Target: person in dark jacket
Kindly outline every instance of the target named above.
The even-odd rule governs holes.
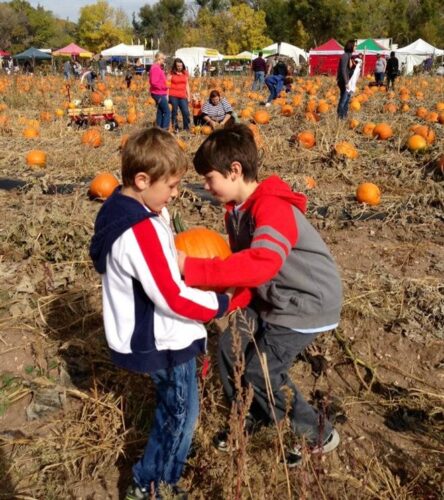
[[[395,81],[399,74],[399,60],[395,57],[395,53],[393,50],[390,54],[390,57],[387,62],[386,71],[387,86],[387,90],[391,88],[394,90],[395,88]]]
[[[263,58],[263,53],[259,52],[259,56],[252,61],[252,67],[251,67],[254,77],[252,88],[253,91],[261,91],[263,87],[265,82],[266,62]]]
[[[356,45],[355,40],[348,40],[344,48],[344,53],[341,57],[338,65],[337,74],[337,84],[340,90],[340,96],[337,109],[337,114],[340,119],[345,119],[347,115],[349,102],[352,93],[347,92],[347,85],[353,72],[352,55]]]

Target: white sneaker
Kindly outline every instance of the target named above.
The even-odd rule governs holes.
[[[321,454],[328,453],[332,451],[338,446],[340,441],[340,437],[337,431],[334,428],[329,437],[324,441],[323,445],[317,445],[309,448],[308,452],[311,454]],[[286,458],[287,467],[292,468],[297,466],[301,463],[303,456],[303,449],[299,446],[298,446],[288,451]]]
[[[269,103],[268,101],[265,105],[265,107],[270,107],[271,105],[270,101]]]

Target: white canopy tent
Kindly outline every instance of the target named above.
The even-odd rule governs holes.
[[[431,55],[435,57],[444,55],[444,50],[439,49],[421,39],[419,39],[407,46],[396,50],[396,57],[398,58],[400,65],[405,63],[405,70],[406,74],[413,74],[413,67],[420,64]]]
[[[211,61],[218,61],[223,59],[223,57],[216,49],[212,49],[201,47],[187,47],[178,49],[175,53],[175,57],[182,59],[189,73],[193,74],[196,68],[197,67],[201,73],[204,61],[208,59]]]
[[[291,58],[297,63],[295,64],[300,64],[300,56],[306,61],[308,60],[308,53],[304,50],[296,46],[289,44],[285,42],[280,43],[275,43],[266,47],[262,49],[265,54],[280,54]]]
[[[112,47],[101,51],[101,55],[104,57],[144,57],[144,45],[129,45],[122,43]]]

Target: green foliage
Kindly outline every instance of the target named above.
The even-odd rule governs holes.
[[[86,48],[93,52],[99,52],[104,49],[122,42],[127,43],[131,40],[131,30],[129,20],[122,10],[111,8],[106,0],[98,0],[95,4],[87,5],[81,9],[77,32],[79,43]]]
[[[157,40],[160,40],[160,49],[167,53],[173,52],[182,45],[184,34],[184,26],[185,4],[184,0],[161,0],[153,5],[145,5],[140,9],[139,14],[140,22],[133,20],[133,24],[136,36],[148,40],[153,39],[153,46],[157,48]]]
[[[59,47],[71,41],[76,24],[56,19],[51,12],[40,6],[33,8],[27,1],[21,0],[14,0],[8,3],[0,3],[0,48],[9,50],[13,53],[21,51],[31,46],[35,46],[40,48]]]

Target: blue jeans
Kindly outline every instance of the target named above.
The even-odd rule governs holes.
[[[255,343],[251,341],[249,329],[245,329],[245,320],[238,318],[236,328],[227,328],[219,339],[218,363],[221,379],[225,394],[230,402],[235,402],[237,397],[234,381],[234,368],[237,362],[233,349],[233,340],[232,335],[235,331],[240,337],[242,353],[245,357],[245,369],[242,377],[243,385],[252,387],[254,392],[252,404],[249,411],[253,419],[268,424],[273,423],[275,416],[278,421],[283,420],[288,412],[292,431],[299,436],[305,436],[310,443],[317,444],[326,440],[333,430],[332,424],[305,400],[302,394],[290,378],[288,373],[296,359],[315,338],[318,334],[303,334],[285,327],[263,323],[252,308],[241,311],[253,326],[255,331],[254,335]],[[266,356],[268,372],[268,381],[265,380],[261,356],[263,352]],[[287,387],[292,391],[292,400],[289,405]],[[269,395],[269,388],[272,392],[273,403]]]
[[[188,100],[185,98],[181,98],[170,96],[169,101],[172,106],[172,122],[174,129],[178,129],[178,123],[177,119],[178,109],[179,108],[181,112],[183,121],[183,129],[188,131],[190,124],[190,116],[188,104]]]
[[[265,72],[263,71],[258,71],[254,72],[254,79],[252,87],[252,91],[257,90],[261,91],[265,82]]]
[[[337,109],[337,113],[339,118],[341,119],[345,119],[348,113],[348,109],[349,103],[352,93],[353,92],[347,92],[346,88],[341,86],[340,89],[340,96]]]
[[[267,86],[270,92],[270,96],[268,98],[267,102],[270,102],[277,98],[280,92],[282,91],[284,83],[284,77],[281,75],[272,75],[265,78],[265,83]]]
[[[153,481],[156,489],[161,482],[173,485],[179,481],[190,448],[199,411],[199,402],[196,369],[196,361],[194,357],[189,361],[170,369],[162,369],[150,375],[155,385],[157,402],[152,426],[143,457],[133,466],[133,473],[135,482],[142,487],[150,488]]]
[[[156,121],[156,125],[160,128],[168,130],[170,123],[170,118],[171,114],[166,95],[151,94],[156,103],[157,108]]]

